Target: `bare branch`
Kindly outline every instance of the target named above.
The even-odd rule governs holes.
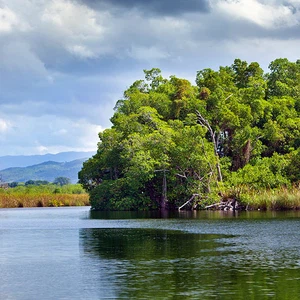
[[[234,95],[232,94],[230,94],[226,99],[225,97],[225,101],[231,97],[232,96]]]
[[[221,168],[219,162],[219,157],[217,149],[218,148],[217,143],[218,138],[219,140],[219,136],[218,136],[216,141],[216,134],[211,127],[208,121],[208,120],[205,119],[197,109],[196,112],[196,113],[198,117],[198,120],[201,126],[203,126],[207,128],[210,134],[214,147],[214,152],[217,160],[216,169],[217,167],[218,179],[221,183],[223,181],[222,177]]]
[[[182,175],[178,173],[177,172],[176,176],[187,179],[187,176],[186,175]]]
[[[178,208],[178,210],[182,209],[182,208],[192,201],[196,196],[201,196],[198,194],[193,194],[191,198]]]

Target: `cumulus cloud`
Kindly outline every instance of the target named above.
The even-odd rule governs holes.
[[[135,80],[143,77],[143,69],[158,67],[163,70],[163,74],[183,76],[193,80],[197,71],[207,67],[218,68],[218,66],[231,64],[236,57],[250,61],[258,61],[265,69],[270,61],[278,57],[287,57],[291,60],[298,60],[300,8],[300,0],[164,0],[126,0],[0,0],[0,132],[10,129],[10,134],[5,136],[5,143],[1,143],[0,155],[4,155],[8,151],[23,153],[72,149],[88,149],[97,143],[96,131],[110,126],[109,118],[113,115],[113,108],[117,100],[121,98],[124,90]]]
[[[61,1],[55,0],[45,7],[40,18],[41,23],[45,30],[51,30],[51,38],[72,54],[78,55],[80,57],[87,57],[91,58],[96,56],[95,52],[101,52],[101,47],[99,42],[102,40],[106,32],[105,23],[109,17],[109,13],[96,12],[86,6],[66,0]]]
[[[8,33],[14,30],[21,31],[26,31],[30,29],[30,27],[27,23],[20,19],[18,17],[13,11],[6,6],[2,7],[0,7],[0,35],[3,34]]]
[[[90,50],[85,46],[79,45],[74,45],[72,46],[68,46],[67,48],[71,53],[83,58],[93,58],[97,57],[97,54]]]
[[[17,25],[18,21],[16,16],[11,10],[6,7],[2,8],[0,8],[0,32],[8,32],[12,30],[13,26]]]
[[[49,149],[46,147],[42,145],[38,145],[37,147],[36,145],[37,154],[40,154],[41,155],[49,153]],[[35,143],[38,144],[38,142]]]
[[[231,17],[238,19],[243,19],[254,23],[262,27],[270,29],[274,28],[278,28],[284,26],[294,26],[299,24],[299,15],[297,12],[297,8],[295,5],[299,6],[299,1],[283,2],[281,4],[276,1],[268,1],[246,0],[242,0],[238,1],[214,1],[215,7],[225,14]]]

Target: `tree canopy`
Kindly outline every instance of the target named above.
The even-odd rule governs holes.
[[[58,177],[54,179],[53,184],[60,185],[60,186],[67,185],[71,183],[70,179],[66,177]]]
[[[196,85],[192,85],[188,80],[172,76],[168,79],[164,78],[159,69],[144,70],[145,79],[135,81],[124,93],[124,97],[117,101],[114,114],[111,119],[112,127],[99,133],[100,141],[96,155],[85,162],[79,174],[79,181],[90,194],[91,205],[95,209],[146,209],[179,206],[193,195],[198,195],[203,199],[213,199],[230,187],[245,184],[257,188],[273,188],[283,185],[291,185],[299,181],[300,133],[300,62],[290,62],[286,59],[277,59],[269,64],[270,73],[265,73],[256,61],[249,64],[237,58],[231,66],[221,67],[217,70],[205,69],[197,72]]]

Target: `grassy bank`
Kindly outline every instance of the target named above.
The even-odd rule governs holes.
[[[60,187],[53,185],[47,185],[43,186],[19,186],[15,188],[0,189],[0,208],[32,207],[47,207],[70,206],[82,206],[89,205],[89,195],[82,189],[80,185],[71,185]]]
[[[57,194],[55,195],[47,194],[27,195],[29,194],[12,195],[0,194],[0,208],[5,208],[28,207],[47,207],[70,206],[82,206],[89,205],[89,198],[87,194],[76,195],[70,194]]]
[[[0,188],[0,208],[34,207],[48,207],[71,206],[83,206],[90,205],[89,196],[79,184],[66,185],[61,187],[53,184],[47,184],[49,185],[33,186],[19,186],[12,188],[4,189]],[[293,210],[300,209],[300,188],[296,186],[289,188],[282,187],[277,189],[252,189],[247,185],[234,188],[226,192],[227,198],[235,198],[243,209],[252,210]]]
[[[289,188],[282,187],[277,189],[267,189],[261,190],[251,189],[248,187],[242,187],[234,192],[233,195],[247,210],[293,210],[300,209],[300,191],[299,187],[295,187]]]

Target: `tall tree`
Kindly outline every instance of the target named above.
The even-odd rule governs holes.
[[[250,64],[237,58],[231,66],[221,67],[217,70],[205,69],[197,72],[195,87],[188,80],[172,76],[168,79],[164,78],[159,69],[144,70],[145,79],[135,81],[124,93],[124,97],[116,103],[115,112],[111,119],[112,127],[99,134],[100,140],[97,153],[85,163],[79,174],[79,181],[90,193],[91,204],[94,209],[145,209],[180,206],[194,195],[201,195],[203,199],[213,199],[227,186],[244,183],[257,187],[273,187],[295,183],[298,179],[295,169],[300,143],[300,62],[293,63],[283,58],[270,63],[270,74],[264,74],[258,63],[254,62]],[[259,174],[260,169],[264,170]]]

